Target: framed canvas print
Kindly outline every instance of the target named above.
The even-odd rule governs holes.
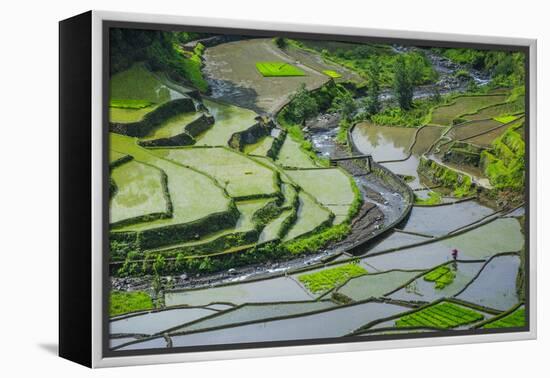
[[[303,25],[297,25],[92,11],[60,22],[60,356],[94,367],[475,342],[528,339],[536,336],[535,200],[536,48],[535,40]]]

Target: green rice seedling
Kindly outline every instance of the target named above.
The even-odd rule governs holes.
[[[288,63],[284,62],[257,62],[256,65],[257,70],[265,77],[278,77],[301,76],[305,76],[304,72],[298,68]]]
[[[313,273],[305,274],[298,276],[299,281],[304,284],[308,290],[315,294],[329,290],[343,283],[350,278],[366,274],[367,272],[364,268],[357,264],[350,263],[348,264],[328,269]]]
[[[335,79],[340,78],[343,76],[339,73],[333,70],[323,70],[322,72],[326,75],[330,77]]]
[[[519,308],[511,313],[501,318],[486,324],[482,327],[487,329],[496,328],[507,328],[520,327],[525,326],[525,308]]]
[[[412,313],[404,316],[396,320],[395,324],[397,328],[418,327],[428,327],[433,328],[448,329],[475,322],[484,319],[483,315],[471,309],[449,302],[441,302]],[[433,276],[438,275],[434,273]]]

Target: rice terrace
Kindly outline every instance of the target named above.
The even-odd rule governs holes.
[[[111,28],[109,125],[110,253],[109,340],[111,351],[152,350],[262,342],[343,338],[404,337],[408,335],[515,330],[526,326],[525,219],[526,155],[525,56],[520,52],[458,48],[432,48],[379,43],[364,43]]]

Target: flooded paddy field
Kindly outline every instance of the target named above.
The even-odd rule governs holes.
[[[328,77],[306,66],[294,63],[289,56],[278,50],[272,40],[259,38],[226,43],[210,48],[206,50],[203,70],[211,88],[213,97],[262,113],[272,113],[286,101],[289,94],[295,91],[304,82],[308,89],[316,88],[328,80]],[[264,61],[280,61],[294,64],[306,73],[304,77],[275,77],[265,78],[256,70],[255,63]]]
[[[454,141],[464,141],[489,150],[507,128],[506,121],[521,114],[519,99],[508,103],[510,89],[479,91],[490,94],[460,95],[468,85],[453,76],[463,67],[434,50],[391,46],[375,48],[393,56],[419,51],[440,76],[438,81],[414,87],[414,100],[428,98],[435,88],[451,94],[428,112],[423,125],[378,126],[370,117],[357,117],[364,106],[364,93],[353,92],[353,103],[359,107],[347,126],[329,101],[312,116],[300,122],[276,117],[289,108],[288,100],[302,86],[328,95],[327,82],[344,92],[345,85],[364,85],[364,75],[315,51],[321,46],[345,58],[346,51],[355,51],[356,44],[321,41],[303,49],[292,43],[282,47],[271,37],[233,40],[206,46],[200,56],[201,72],[210,89],[198,91],[139,64],[112,76],[111,123],[147,122],[148,114],[178,99],[192,100],[193,108],[178,111],[152,126],[138,138],[111,132],[111,234],[118,239],[113,245],[121,259],[112,270],[113,289],[140,294],[152,299],[149,307],[131,308],[110,319],[111,348],[122,351],[270,341],[303,340],[351,335],[402,334],[447,329],[469,329],[523,303],[519,281],[525,244],[523,227],[525,208],[486,201],[475,189],[480,180],[490,181],[483,167],[444,160]],[[456,193],[457,182],[432,182],[419,167],[426,157],[440,163],[445,179],[461,173],[472,180],[472,187]],[[263,76],[256,63],[261,62],[272,70],[288,65],[305,76]],[[372,156],[377,172],[369,171],[364,159],[358,161],[351,151]],[[384,106],[394,106],[391,89],[384,87],[380,96]],[[487,84],[487,74],[468,70],[477,86]],[[187,126],[206,116],[209,122],[192,131]],[[174,136],[187,135],[192,142],[187,146]],[[160,139],[170,139],[169,145],[147,145]],[[351,127],[345,146],[344,127]]]

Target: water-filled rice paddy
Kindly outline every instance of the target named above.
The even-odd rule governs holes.
[[[390,295],[390,298],[399,300],[410,301],[419,301],[432,302],[441,298],[454,296],[468,284],[480,270],[484,263],[482,262],[458,262],[449,264],[445,266],[449,268],[454,276],[451,283],[441,288],[437,288],[435,283],[431,281],[427,281],[424,276],[417,279],[405,287]]]
[[[512,218],[504,218],[494,220],[484,225],[456,236],[415,247],[401,249],[397,251],[364,258],[360,261],[368,271],[385,271],[393,269],[421,270],[430,269],[438,265],[452,260],[451,251],[456,248],[459,252],[457,257],[462,260],[472,260],[485,259],[500,253],[520,250],[523,246],[524,241],[519,222]]]
[[[440,106],[433,111],[431,120],[431,124],[446,126],[451,125],[454,119],[462,115],[473,113],[487,106],[504,102],[507,96],[505,95],[490,95],[488,96],[464,96],[458,97],[449,105]]]
[[[256,226],[253,220],[253,214],[267,204],[272,199],[264,198],[236,202],[236,206],[240,214],[240,215],[234,227],[226,228],[220,231],[208,235],[197,240],[183,242],[148,251],[149,252],[166,252],[173,251],[178,248],[185,247],[197,247],[213,241],[221,237],[233,234],[249,232],[255,230]],[[199,254],[209,254],[223,251],[216,249],[208,248]]]
[[[203,70],[212,90],[212,96],[243,107],[265,112],[272,112],[285,102],[289,95],[294,92],[304,83],[308,89],[316,88],[330,79],[327,76],[305,66],[298,65],[276,47],[272,40],[268,38],[258,38],[226,43],[206,49],[204,56],[205,60]],[[275,62],[274,61],[286,63],[296,66],[307,76],[273,77],[263,77],[256,68],[256,62]]]
[[[524,106],[525,100],[524,96],[520,96],[517,100],[512,102],[508,102],[484,108],[473,114],[469,114],[464,116],[465,119],[470,120],[487,119],[491,118],[496,117],[503,114],[514,114],[521,111],[525,111]]]
[[[114,223],[152,214],[164,214],[168,215],[168,203],[169,199],[165,197],[164,192],[165,191],[164,184],[163,172],[156,167],[148,165],[135,161],[130,161],[115,168],[111,171],[111,176],[117,186],[117,190],[110,202],[110,222]]]
[[[266,156],[268,152],[272,146],[274,139],[274,138],[270,136],[267,136],[262,138],[257,142],[253,144],[245,145],[244,149],[244,153],[253,155]]]
[[[306,292],[296,281],[288,277],[279,277],[274,279],[241,283],[234,285],[207,287],[202,289],[172,292],[165,293],[165,302],[167,306],[181,305],[200,306],[215,302],[229,302],[235,304],[269,302],[292,301],[305,301],[315,299],[311,295]]]
[[[516,287],[516,278],[519,270],[520,262],[519,256],[515,255],[506,255],[493,258],[483,269],[477,278],[461,293],[456,298],[473,303],[495,309],[504,311],[518,303],[518,299]]]
[[[316,302],[312,301],[310,302],[293,302],[272,304],[268,303],[264,304],[251,304],[240,307],[197,322],[173,331],[175,333],[183,331],[192,331],[232,324],[255,321],[265,319],[293,315],[317,311],[327,309],[336,305],[330,301],[320,301]]]
[[[217,311],[201,308],[179,308],[154,312],[150,312],[110,322],[110,330],[111,334],[154,334],[175,326],[193,321],[206,316],[215,314]]]
[[[230,139],[234,133],[246,130],[256,123],[257,114],[251,110],[215,101],[204,99],[204,104],[216,121],[212,127],[197,138],[196,146],[227,146]]]
[[[284,222],[293,214],[293,210],[285,210],[277,217],[266,225],[260,234],[258,242],[261,243],[271,241],[279,238],[279,234]],[[285,236],[281,235],[283,237]]]
[[[391,249],[397,248],[430,240],[432,238],[409,234],[395,231],[379,243],[372,247],[368,249],[368,253],[374,253]]]
[[[331,214],[329,210],[319,204],[311,197],[307,194],[300,192],[299,195],[299,199],[300,203],[298,208],[297,219],[295,223],[283,239],[285,241],[293,239],[308,233],[319,227],[322,223],[328,220]]]
[[[380,126],[372,124],[368,122],[364,122],[357,125],[353,130],[352,136],[355,144],[360,151],[366,154],[371,154],[375,161],[397,160],[406,158],[409,154],[408,150],[412,143],[416,129],[412,128]]]
[[[350,306],[342,307],[315,314],[274,321],[263,322],[217,330],[171,337],[174,346],[183,346],[239,343],[269,341],[291,340],[336,337],[343,336],[357,328],[375,319],[393,315],[408,310],[408,308],[391,304],[381,303],[362,303]]]
[[[295,141],[289,136],[287,136],[281,148],[277,157],[277,163],[284,167],[303,168],[314,168],[319,167],[315,163],[305,152],[301,150],[300,143]]]
[[[150,106],[140,107],[110,107],[110,118],[111,122],[133,122],[141,120],[145,115],[155,109],[158,105],[171,100],[184,97],[184,95],[179,91],[172,89],[171,86],[165,84],[161,78],[150,71],[142,64],[136,64],[126,70],[115,74],[110,78],[110,98],[114,106],[126,100],[137,100],[150,103]]]
[[[203,174],[183,166],[161,158],[153,154],[148,150],[137,145],[137,139],[112,133],[110,137],[111,149],[133,156],[136,161],[148,164],[164,171],[168,177],[168,189],[173,208],[173,217],[124,227],[118,230],[125,231],[147,229],[188,222],[202,218],[210,214],[229,210],[230,200],[224,193],[223,189],[216,184],[214,180]]]
[[[203,114],[199,112],[187,112],[175,116],[169,119],[163,123],[158,127],[151,131],[151,133],[141,140],[153,140],[163,138],[169,138],[180,134],[186,132],[185,127],[191,122],[195,120]]]
[[[310,194],[319,202],[330,209],[335,209],[334,213],[340,215],[346,215],[355,197],[350,181],[350,177],[339,168],[327,168],[329,169],[307,170],[290,170],[286,171],[287,175],[303,189]]]
[[[363,276],[350,279],[347,283],[338,289],[336,291],[356,301],[365,300],[371,298],[376,298],[381,297],[402,285],[421,273],[423,271],[390,271],[388,272],[363,275]]]
[[[405,231],[417,233],[424,235],[437,236],[441,236],[459,228],[478,221],[494,212],[493,210],[480,204],[475,201],[467,201],[449,205],[432,207],[420,207],[416,206],[412,208],[409,219],[403,229]]]
[[[492,120],[482,120],[474,121],[470,123],[454,126],[450,132],[446,134],[449,137],[456,140],[462,140],[473,137],[481,133],[488,132],[496,128],[500,127],[505,128],[501,123],[491,119]]]
[[[201,171],[215,178],[219,185],[225,189],[231,197],[243,197],[257,195],[272,195],[280,191],[276,178],[276,173],[270,168],[246,157],[246,156],[228,148],[169,148],[167,149],[153,149],[154,154],[169,160]]]

